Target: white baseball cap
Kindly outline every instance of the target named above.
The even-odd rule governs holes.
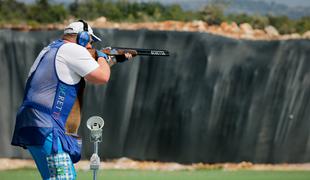
[[[92,29],[85,21],[83,24],[83,21],[76,21],[78,22],[74,22],[68,25],[64,30],[64,34],[77,34],[83,31],[87,30],[88,34],[92,36],[93,41],[101,41],[101,39],[95,35],[94,34]],[[88,27],[85,27],[86,26]]]

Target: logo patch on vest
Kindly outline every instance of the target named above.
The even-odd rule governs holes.
[[[57,94],[57,97],[56,97],[54,106],[52,115],[55,119],[59,119],[64,103],[66,94],[66,91],[67,87],[65,85],[61,84],[59,86],[59,90]]]

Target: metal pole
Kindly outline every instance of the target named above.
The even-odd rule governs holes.
[[[98,141],[95,141],[94,144],[94,154],[98,154]],[[93,171],[93,180],[96,180],[97,178],[97,171],[95,168]]]
[[[98,154],[98,141],[94,142],[94,153],[97,154]]]
[[[90,169],[93,170],[93,180],[96,180],[97,178],[97,171],[99,170],[100,164],[100,158],[98,155],[98,143],[101,142],[102,138],[102,127],[104,126],[104,122],[102,118],[98,116],[93,116],[87,120],[87,124],[88,130],[89,128],[91,132],[90,141],[93,142],[94,142],[94,152],[91,157],[90,160]]]
[[[100,157],[98,155],[98,145],[99,141],[94,141],[94,152],[91,157],[90,160],[90,169],[93,170],[93,180],[96,180],[97,178],[97,171],[99,170],[100,164]]]
[[[97,178],[97,170],[93,170],[93,180],[96,180]]]

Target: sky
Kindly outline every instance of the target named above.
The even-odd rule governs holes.
[[[273,1],[280,4],[284,4],[290,7],[303,6],[310,6],[310,0],[272,0]],[[271,0],[258,0],[259,1],[271,2]]]

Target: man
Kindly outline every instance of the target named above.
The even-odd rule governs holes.
[[[19,146],[28,149],[32,156],[43,179],[71,180],[76,178],[76,173],[73,164],[80,160],[81,142],[76,134],[79,126],[80,116],[81,97],[85,83],[84,79],[88,82],[96,84],[104,84],[108,82],[110,77],[110,67],[118,61],[97,50],[98,57],[96,60],[92,57],[87,49],[91,49],[93,42],[102,41],[93,32],[90,26],[84,20],[80,20],[71,24],[65,28],[62,40],[55,41],[42,50],[31,67],[26,86],[23,102],[17,114],[15,128],[12,141],[12,145]],[[131,59],[131,54],[126,54],[123,60]]]

